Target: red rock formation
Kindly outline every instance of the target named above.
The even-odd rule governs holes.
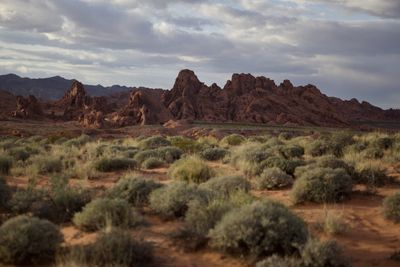
[[[17,96],[16,99],[16,110],[11,114],[15,117],[22,118],[36,118],[42,116],[43,116],[43,112],[42,107],[38,100],[37,100],[35,96],[29,95],[26,99],[22,96]]]

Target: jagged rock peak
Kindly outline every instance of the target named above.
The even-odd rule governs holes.
[[[86,96],[86,92],[84,88],[83,84],[76,80],[74,80],[69,91],[67,91],[66,95],[69,95],[71,97],[82,96]]]

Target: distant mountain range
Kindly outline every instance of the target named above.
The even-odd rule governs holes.
[[[20,95],[24,96],[33,95],[44,100],[53,100],[61,98],[65,94],[66,90],[70,88],[73,82],[73,80],[66,79],[62,77],[58,76],[47,78],[37,78],[39,79],[24,78],[14,74],[8,74],[4,75],[0,75],[0,90],[8,91],[15,95]],[[89,95],[96,96],[105,96],[114,94],[115,93],[131,91],[133,88],[124,86],[114,85],[110,87],[105,87],[101,85],[84,85]]]

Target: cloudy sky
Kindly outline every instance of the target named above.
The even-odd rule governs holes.
[[[326,94],[349,99],[353,97],[384,107],[400,108],[400,0],[191,0],[0,0],[0,74],[13,73],[28,77],[48,77],[58,75],[68,78],[76,78],[85,83],[109,85],[115,84],[152,87],[171,88],[178,71],[184,68],[193,69],[201,80],[207,83],[216,82],[222,87],[235,71],[270,77],[278,83],[287,78],[297,85],[312,83],[316,85]]]

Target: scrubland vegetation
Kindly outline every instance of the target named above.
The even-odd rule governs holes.
[[[164,222],[178,221],[180,225],[170,234],[175,243],[187,250],[200,250],[204,248],[244,259],[252,266],[262,267],[271,266],[333,267],[350,266],[351,259],[346,258],[339,244],[332,240],[322,241],[311,231],[311,227],[295,209],[303,205],[339,205],[348,201],[356,194],[378,194],[379,188],[386,186],[399,189],[398,182],[389,169],[397,168],[400,160],[400,135],[377,133],[364,133],[335,132],[323,134],[272,134],[247,137],[237,134],[228,135],[220,140],[209,136],[196,139],[180,136],[159,136],[105,140],[84,135],[70,139],[52,137],[0,138],[0,262],[6,264],[34,264],[53,263],[60,266],[143,266],[151,263],[157,255],[152,243],[135,236],[131,233],[149,227],[149,219],[155,216]],[[318,223],[319,231],[331,237],[345,233],[350,227],[340,215],[326,210],[325,215]],[[400,192],[395,192],[382,200],[381,217],[396,226],[400,221]],[[96,238],[89,243],[74,245],[61,245],[63,241],[62,229],[65,225],[73,227],[82,233],[96,233]],[[268,192],[286,191],[289,203],[283,203],[268,197]],[[113,176],[112,183],[105,186],[87,186],[88,183],[99,183]],[[14,180],[26,182],[18,184]]]

